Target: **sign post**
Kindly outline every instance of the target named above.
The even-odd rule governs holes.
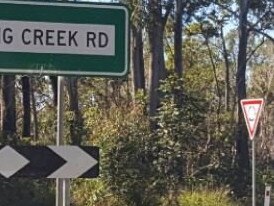
[[[266,185],[265,190],[265,197],[264,206],[270,206],[270,198],[271,194],[270,196],[271,192],[271,186],[270,185]]]
[[[59,146],[64,144],[64,94],[64,77],[60,76],[58,76],[58,84],[57,111],[57,122],[56,145]],[[69,179],[57,178],[56,181],[56,206],[69,206],[70,202],[69,183]]]
[[[252,141],[252,206],[255,206],[256,204],[255,191],[256,193],[255,184],[255,143],[254,138],[257,128],[259,119],[262,109],[264,102],[264,100],[262,99],[244,99],[242,100],[241,101],[241,105],[244,116],[248,131],[250,140]]]

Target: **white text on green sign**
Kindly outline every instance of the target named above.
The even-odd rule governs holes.
[[[49,53],[93,55],[115,55],[115,27],[111,25],[103,25],[58,23],[36,22],[14,21],[0,21],[0,51],[15,52]]]

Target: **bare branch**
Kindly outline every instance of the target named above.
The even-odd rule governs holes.
[[[204,171],[205,170],[211,169],[215,167],[215,166],[219,164],[216,162],[215,163],[211,163],[207,165],[201,167],[192,173],[190,176],[193,177],[198,174]]]
[[[251,22],[246,23],[248,24],[247,26],[249,27],[249,31],[253,31],[264,36],[268,39],[274,43],[274,37],[270,36],[270,35],[263,31],[263,29],[257,28],[256,27],[259,23],[261,19],[265,17],[265,15],[267,15],[270,11],[266,12],[259,18],[259,20],[254,24],[249,23]],[[225,10],[231,13],[235,18],[239,18],[239,17],[238,13],[232,10],[231,8],[221,4],[222,3],[220,3],[216,1],[217,2],[214,2],[216,5]],[[212,2],[210,1],[208,0],[208,2]]]
[[[254,31],[262,35],[274,43],[274,37],[271,36],[262,30],[254,27],[250,27],[250,30]]]
[[[265,40],[264,36],[262,40],[252,51],[251,51],[246,60],[247,63],[250,59],[260,47],[264,44]]]

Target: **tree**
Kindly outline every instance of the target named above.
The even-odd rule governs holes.
[[[176,0],[175,20],[174,25],[174,60],[175,72],[178,76],[180,79],[182,76],[183,71],[182,48],[182,23],[183,17],[182,19],[183,11],[183,4],[182,0]]]
[[[30,137],[31,133],[31,129],[30,131],[31,125],[31,116],[30,99],[30,87],[31,87],[30,83],[30,79],[28,76],[24,76],[21,78],[22,84],[23,102],[23,124],[22,137]]]
[[[149,116],[153,118],[156,114],[157,107],[159,106],[159,90],[158,92],[160,80],[164,79],[166,75],[165,67],[164,54],[164,45],[163,41],[164,37],[164,29],[169,15],[173,5],[173,0],[166,1],[165,13],[163,16],[162,12],[163,10],[162,6],[162,2],[159,0],[148,0],[148,31],[150,51],[151,56],[150,57],[149,83]],[[155,122],[150,122],[153,129],[155,126]]]
[[[3,75],[2,78],[2,103],[1,107],[2,111],[1,110],[2,118],[2,132],[3,138],[5,142],[16,141],[16,114],[15,93],[15,76],[13,75]]]
[[[176,0],[175,23],[174,21],[174,58],[175,74],[177,74],[178,78],[182,78],[183,72],[183,61],[182,56],[183,58],[182,51],[182,27],[183,21],[182,23],[183,17],[182,19],[183,11],[183,4],[182,0]],[[180,108],[183,104],[183,91],[176,90],[175,93],[175,97],[176,103]]]
[[[35,86],[35,81],[33,77],[31,77],[30,80],[30,90],[32,107],[33,121],[33,132],[34,140],[38,140],[39,133],[38,130],[38,125],[37,110],[35,94],[35,89],[34,89],[36,85]]]
[[[236,173],[234,186],[235,194],[240,197],[246,196],[246,186],[250,184],[249,177],[249,159],[248,140],[248,136],[244,120],[243,112],[241,108],[240,101],[246,97],[246,77],[247,55],[247,51],[248,31],[247,24],[248,26],[247,15],[249,10],[250,4],[250,0],[240,0],[239,29],[239,44],[237,64],[236,85],[237,104],[238,108],[237,110],[236,135],[236,166],[235,171]]]
[[[143,7],[144,3],[142,0],[140,1],[135,1],[130,3],[130,7],[131,7],[133,11],[132,14],[131,28],[132,34],[132,50],[131,48],[132,54],[132,65],[133,87],[133,94],[134,100],[136,94],[139,90],[143,90],[141,91],[145,92],[145,70],[144,66],[143,45],[143,33],[144,21],[143,23],[144,14]]]
[[[57,89],[58,85],[58,80],[57,76],[50,76],[50,79],[52,88],[53,96],[53,100],[54,106],[58,107],[57,106],[57,102],[58,90],[57,92],[58,88]]]
[[[72,144],[80,145],[81,141],[81,129],[83,129],[83,123],[81,115],[78,104],[78,89],[77,82],[78,82],[76,77],[69,77],[67,80],[67,85],[69,101],[69,109],[71,116],[70,114],[69,125],[70,136],[71,138]]]

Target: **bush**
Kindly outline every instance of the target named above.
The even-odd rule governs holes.
[[[54,187],[54,180],[32,180],[20,178],[13,178],[11,179],[0,179],[0,205],[7,206],[50,206],[54,205],[55,200]]]
[[[101,178],[98,178],[93,180],[85,179],[76,179],[72,181],[72,195],[71,197],[73,206],[125,206],[125,204],[121,199],[110,193],[109,192],[106,185]]]
[[[214,190],[202,189],[204,190],[192,191],[186,191],[181,194],[178,199],[179,205],[182,206],[236,206],[239,204],[237,204],[230,199],[228,195],[228,191],[224,190],[225,189]]]
[[[156,159],[153,138],[143,131],[133,127],[129,127],[127,135],[116,136],[116,141],[113,147],[109,149],[105,156],[106,158],[105,170],[107,174],[105,176],[112,192],[114,194],[118,196],[124,200],[128,206],[138,205],[139,206],[154,206],[159,205],[160,195],[160,190],[164,191],[165,184],[164,184],[159,177],[159,172],[157,172],[157,168],[154,164],[154,160]]]

